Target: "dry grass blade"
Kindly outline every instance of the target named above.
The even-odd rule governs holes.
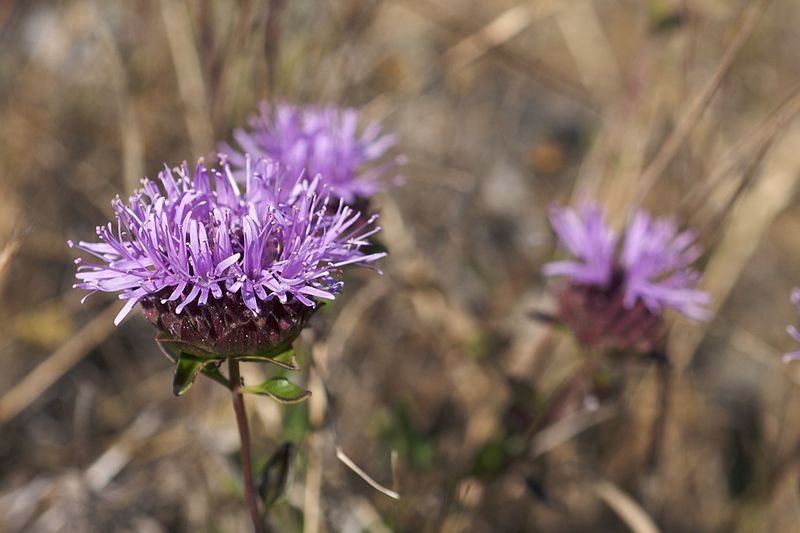
[[[99,314],[10,390],[0,398],[0,426],[7,422],[18,414],[34,401],[40,394],[60,378],[76,364],[90,351],[107,337],[113,329],[113,320],[119,310],[119,305],[115,303]]]
[[[122,153],[122,166],[124,182],[128,188],[132,189],[136,187],[141,177],[145,175],[145,145],[141,126],[128,87],[129,83],[124,61],[114,37],[113,32],[107,21],[103,19],[102,15],[93,11],[95,28],[101,40],[105,51],[104,58],[107,64],[108,82],[113,94],[119,116],[119,125]]]
[[[308,437],[308,447],[306,471],[304,495],[303,518],[303,533],[317,533],[320,529],[320,494],[322,482],[322,436],[319,431],[311,433]]]
[[[641,506],[626,493],[610,482],[606,480],[601,480],[590,485],[591,490],[617,514],[634,533],[658,533],[659,531],[653,520]]]
[[[616,414],[616,409],[610,406],[600,408],[594,411],[582,411],[567,416],[538,432],[531,441],[529,452],[529,458],[535,458],[544,454],[571,439],[586,430],[610,419]]]
[[[338,361],[344,352],[348,340],[363,322],[362,318],[368,309],[388,293],[390,286],[383,278],[376,278],[351,299],[341,312],[330,329],[331,333],[328,340],[326,350],[326,360]]]
[[[310,427],[315,428],[307,437],[307,460],[304,493],[303,516],[303,533],[316,533],[320,530],[321,496],[323,460],[323,440],[320,428],[324,423],[327,397],[325,386],[320,374],[325,368],[327,357],[327,351],[322,343],[313,345],[312,352],[315,366],[309,372],[308,388],[312,393],[308,400],[309,415],[308,413]]]
[[[345,454],[341,447],[337,445],[336,448],[336,455],[338,459],[376,490],[387,496],[396,500],[400,500],[400,495],[395,491],[380,484],[371,477]]]
[[[154,411],[146,411],[139,415],[129,427],[112,446],[107,449],[86,471],[84,476],[87,483],[94,491],[99,491],[106,487],[111,480],[129,463],[136,449],[156,433],[160,424],[160,418]]]
[[[280,16],[283,6],[283,0],[269,0],[268,5],[268,12],[265,27],[265,38],[264,51],[267,64],[267,82],[270,95],[274,94],[277,80],[276,78],[277,64],[279,58],[280,44],[280,27],[279,22]]]
[[[590,110],[595,110],[596,105],[581,87],[579,82],[543,63],[543,62],[512,50],[506,44],[499,44],[486,50],[487,56],[492,58],[504,66],[549,87],[583,105]],[[424,0],[393,0],[407,7],[426,19],[433,22],[446,31],[454,36],[461,36],[465,34],[472,34],[480,30],[443,12],[438,6]]]
[[[725,51],[715,71],[702,89],[696,96],[680,118],[676,126],[667,138],[654,158],[642,174],[638,192],[638,202],[646,195],[686,141],[691,131],[697,123],[713,97],[730,71],[735,60],[752,34],[767,6],[771,0],[757,0],[747,10],[737,31]]]
[[[1,287],[13,258],[19,249],[21,243],[17,240],[13,240],[5,244],[0,253],[0,287]]]
[[[409,297],[422,321],[429,324],[441,324],[452,337],[460,342],[469,342],[479,328],[474,317],[456,302],[448,298],[440,288],[440,283],[431,273],[438,272],[428,258],[421,255],[414,235],[408,231],[408,226],[397,204],[388,198],[381,206],[383,232],[386,236],[387,242],[392,242],[396,268],[407,281],[420,287],[407,292]]]
[[[173,0],[161,0],[160,6],[180,93],[185,106],[185,117],[188,134],[195,154],[204,154],[213,147],[214,139],[213,129],[211,124],[201,66],[192,32],[192,21],[186,3]]]
[[[795,89],[774,111],[748,134],[745,138],[738,142],[722,157],[706,180],[698,180],[697,184],[687,193],[683,202],[686,206],[685,211],[691,213],[705,205],[709,204],[709,198],[726,178],[730,178],[736,167],[744,160],[763,149],[773,140],[800,111],[800,89]]]
[[[453,68],[459,69],[474,61],[492,49],[512,39],[526,28],[535,22],[554,14],[564,5],[563,1],[546,0],[535,3],[520,3],[505,11],[478,31],[464,38],[445,52],[444,57]]]
[[[651,125],[655,114],[661,107],[662,93],[655,82],[655,60],[663,52],[656,40],[645,41],[633,62],[625,68],[625,78],[621,81],[620,90],[615,102],[607,107],[601,129],[586,155],[582,159],[578,176],[572,192],[572,202],[580,202],[586,195],[597,199],[610,198],[605,203],[612,217],[612,223],[616,223],[627,214],[625,209],[614,210],[611,206],[620,204],[609,200],[627,198],[641,174],[647,146],[653,133]],[[612,162],[619,157],[618,167]],[[619,167],[619,172],[610,172]]]
[[[399,454],[396,449],[392,449],[390,457],[390,461],[392,478],[392,488],[394,491],[399,493]]]
[[[800,377],[796,373],[788,372],[786,366],[782,361],[783,352],[763,339],[738,324],[733,324],[719,316],[712,325],[709,334],[719,340],[727,343],[739,352],[770,371],[785,378],[796,387],[800,387]]]
[[[557,23],[569,51],[575,63],[580,80],[593,96],[597,96],[601,100],[606,100],[617,91],[621,77],[619,67],[598,15],[592,2],[572,2],[569,9],[562,10],[556,17]]]
[[[791,202],[797,187],[797,181],[800,174],[800,153],[796,150],[800,142],[800,125],[794,125],[776,144],[767,155],[762,172],[751,189],[744,191],[728,218],[728,222],[725,227],[704,272],[705,287],[712,295],[711,311],[715,314],[721,308],[742,272],[755,252],[763,236],[774,220]],[[706,327],[685,327],[678,325],[672,332],[670,339],[676,370],[682,371],[690,364],[696,349],[707,331]]]

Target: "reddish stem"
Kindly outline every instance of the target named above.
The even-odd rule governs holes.
[[[268,529],[261,515],[252,476],[250,452],[250,439],[248,422],[241,388],[241,380],[238,361],[233,358],[228,358],[229,366],[229,375],[233,406],[235,413],[241,444],[240,448],[241,464],[243,476],[244,495],[253,523],[255,533],[268,533]]]

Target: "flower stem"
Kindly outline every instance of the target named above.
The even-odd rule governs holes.
[[[238,360],[228,357],[229,367],[230,388],[240,439],[240,451],[244,490],[244,495],[253,523],[255,533],[268,533],[268,529],[264,520],[261,515],[252,476],[250,452],[250,439],[248,422],[241,388],[241,380]]]

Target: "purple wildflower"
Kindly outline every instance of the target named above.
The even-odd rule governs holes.
[[[705,306],[711,302],[708,293],[695,288],[701,276],[691,265],[702,254],[692,231],[679,232],[674,222],[667,218],[653,218],[643,211],[637,212],[627,226],[622,247],[618,254],[618,236],[605,222],[602,211],[596,204],[587,203],[579,211],[553,206],[550,217],[551,223],[560,241],[576,259],[549,263],[542,269],[546,276],[565,276],[569,282],[559,295],[559,316],[586,344],[621,350],[650,351],[656,346],[663,332],[660,317],[663,308],[672,308],[693,319],[706,320],[709,316]]]
[[[366,220],[342,202],[331,208],[319,180],[299,182],[292,204],[279,202],[281,177],[276,165],[263,158],[251,165],[248,159],[243,193],[226,164],[208,169],[201,160],[192,173],[186,163],[174,171],[166,168],[158,175],[162,188],[146,178],[127,205],[118,197],[112,202],[117,222],[96,228],[100,242],[80,242],[76,246],[99,259],[90,263],[78,259],[77,287],[90,291],[118,292],[120,299],[128,301],[115,320],[116,325],[141,301],[147,318],[173,340],[184,341],[216,354],[264,351],[257,337],[273,346],[291,344],[319,299],[333,299],[342,287],[335,274],[348,264],[368,265],[386,254],[366,254],[360,249],[369,244],[368,238],[379,231],[374,216]]]
[[[270,105],[263,101],[259,106],[259,113],[249,118],[250,130],[238,129],[233,134],[241,152],[224,144],[221,149],[237,172],[241,172],[245,164],[244,152],[256,157],[266,157],[278,163],[290,171],[285,177],[292,178],[304,172],[306,177],[312,178],[320,174],[322,183],[331,195],[352,205],[359,199],[369,198],[385,187],[379,178],[397,165],[395,160],[384,164],[377,163],[396,140],[392,135],[381,135],[379,123],[373,122],[358,136],[359,113],[353,109],[342,110],[332,106],[320,107],[300,107],[287,104]],[[289,191],[295,186],[294,180],[284,185],[283,189]]]

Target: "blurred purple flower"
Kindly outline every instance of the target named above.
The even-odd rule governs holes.
[[[285,192],[295,187],[294,178],[304,172],[305,179],[312,179],[318,175],[329,194],[352,205],[359,199],[369,198],[386,186],[379,178],[397,166],[397,160],[382,163],[378,162],[395,142],[394,136],[381,134],[378,122],[370,123],[359,136],[358,131],[359,113],[353,109],[340,109],[332,106],[318,107],[302,107],[285,104],[270,105],[263,101],[259,106],[259,113],[249,119],[250,130],[238,129],[233,134],[240,151],[226,144],[219,148],[239,175],[246,163],[244,153],[271,159],[289,171],[284,177],[291,179],[281,187]]]
[[[543,270],[546,276],[567,276],[576,283],[587,284],[606,285],[610,281],[614,264],[614,256],[617,240],[613,231],[606,225],[602,211],[598,206],[586,203],[578,211],[553,205],[550,214],[550,221],[561,242],[573,256],[580,261],[559,261],[546,264]]]
[[[550,217],[551,223],[561,243],[579,261],[562,261],[545,264],[543,271],[546,276],[566,276],[572,284],[593,286],[610,290],[620,287],[625,292],[621,303],[630,310],[640,301],[651,314],[658,315],[665,308],[672,308],[693,319],[706,320],[709,316],[705,307],[711,302],[708,293],[694,288],[699,281],[701,275],[690,266],[701,254],[702,250],[696,243],[696,235],[690,231],[679,232],[674,222],[667,218],[652,218],[643,211],[637,212],[627,226],[621,253],[615,258],[618,237],[606,224],[601,209],[596,204],[586,203],[579,211],[553,206]]]
[[[696,234],[691,231],[679,232],[673,220],[666,218],[653,219],[646,212],[638,211],[628,225],[621,257],[621,264],[624,270],[625,296],[624,303],[629,308],[640,299],[650,311],[657,315],[665,307],[670,307],[695,320],[708,320],[709,314],[705,308],[710,302],[710,294],[694,288],[700,279],[700,273],[690,267],[701,256],[702,250],[696,243]]]
[[[117,222],[96,228],[100,242],[80,242],[75,246],[97,257],[95,263],[78,260],[77,287],[90,291],[116,292],[127,302],[114,321],[117,325],[140,300],[147,310],[160,309],[178,317],[188,308],[195,319],[203,315],[205,307],[217,310],[205,318],[209,328],[223,330],[219,322],[234,309],[250,315],[231,318],[232,323],[242,324],[268,314],[279,322],[309,315],[302,308],[315,309],[317,299],[333,299],[342,287],[335,274],[349,263],[367,265],[386,255],[382,253],[365,254],[362,249],[380,228],[374,225],[376,216],[365,219],[342,202],[332,207],[319,179],[298,182],[291,204],[279,201],[282,178],[276,166],[262,158],[251,164],[247,157],[244,193],[227,165],[209,169],[200,160],[192,173],[186,163],[174,171],[166,168],[159,175],[161,188],[153,181],[142,179],[143,187],[131,197],[128,205],[118,197],[112,202]],[[186,323],[171,328],[159,323],[171,335],[180,334]],[[296,330],[286,323],[284,329]]]

